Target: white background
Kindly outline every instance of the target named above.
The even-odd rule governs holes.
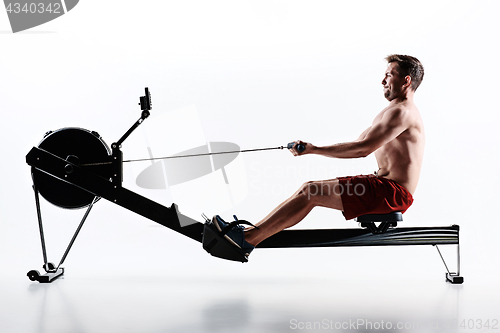
[[[232,141],[244,149],[278,146],[297,139],[324,145],[356,139],[386,104],[380,83],[387,64],[383,58],[391,53],[411,54],[421,60],[427,72],[415,98],[424,120],[427,139],[423,171],[413,205],[405,215],[404,226],[461,225],[462,269],[466,281],[459,291],[461,309],[479,309],[473,319],[498,316],[498,234],[500,230],[496,215],[498,200],[497,129],[500,117],[497,100],[499,71],[498,24],[498,1],[377,1],[82,1],[70,12],[56,20],[24,32],[11,34],[7,14],[0,11],[0,89],[1,128],[0,255],[3,297],[0,304],[6,312],[18,295],[10,285],[23,289],[19,309],[29,296],[24,295],[32,283],[24,276],[29,269],[41,269],[42,260],[30,171],[24,156],[50,130],[73,126],[98,131],[108,144],[118,140],[140,115],[137,103],[147,85],[153,96],[152,123],[158,114],[193,106],[198,110],[206,141]],[[60,284],[82,278],[104,288],[96,278],[194,279],[280,281],[282,295],[295,292],[281,285],[302,279],[300,285],[313,287],[321,277],[333,285],[341,281],[354,290],[356,284],[397,282],[400,291],[384,294],[399,299],[392,303],[396,309],[408,299],[395,297],[416,284],[415,305],[427,289],[442,294],[444,269],[433,247],[352,248],[274,250],[256,250],[246,265],[214,259],[194,242],[122,208],[101,199],[91,213],[64,266],[67,273]],[[206,215],[220,214],[228,219],[231,215],[257,222],[305,181],[376,171],[374,156],[356,160],[340,160],[311,156],[295,158],[286,151],[250,153],[243,156],[249,195],[230,211],[205,211]],[[84,211],[66,211],[41,201],[50,261],[57,262]],[[305,228],[355,227],[354,222],[345,220],[339,212],[316,208],[298,227]],[[125,187],[161,201],[161,194],[137,188],[131,165],[125,165]],[[160,136],[165,140],[155,145],[176,145],[176,127],[166,123]],[[144,133],[137,129],[124,144],[125,159],[145,156],[127,156],[127,146],[142,145]],[[358,307],[355,302],[345,308],[345,315],[353,318]],[[207,196],[211,196],[211,188],[200,188]],[[344,290],[346,301],[354,294]],[[459,314],[469,320],[471,311]],[[266,293],[258,300],[265,302]]]

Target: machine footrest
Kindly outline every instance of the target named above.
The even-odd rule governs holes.
[[[203,235],[202,241],[204,249],[213,256],[229,260],[243,262],[248,262],[248,255],[242,250],[236,247],[223,237],[216,228],[211,222],[207,222],[204,226]]]

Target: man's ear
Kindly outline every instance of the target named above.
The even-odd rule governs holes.
[[[403,87],[405,87],[410,88],[411,86],[412,81],[411,76],[407,75],[404,79],[405,81],[403,85]]]

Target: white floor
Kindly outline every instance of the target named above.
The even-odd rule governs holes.
[[[0,333],[112,332],[282,332],[305,331],[364,332],[463,332],[498,331],[500,301],[493,291],[498,290],[494,276],[488,279],[473,275],[462,285],[452,285],[444,282],[444,278],[430,278],[427,273],[423,277],[401,274],[392,278],[380,273],[352,275],[347,272],[338,276],[253,278],[216,276],[202,278],[150,276],[134,278],[130,276],[102,277],[98,275],[78,276],[67,272],[65,276],[48,285],[29,281],[27,277],[2,277],[0,307]]]

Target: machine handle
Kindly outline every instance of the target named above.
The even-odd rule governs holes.
[[[301,144],[298,144],[296,148],[296,150],[300,153],[301,153],[305,150],[305,146]],[[296,144],[295,142],[291,142],[287,144],[287,148],[289,149],[293,149]]]

